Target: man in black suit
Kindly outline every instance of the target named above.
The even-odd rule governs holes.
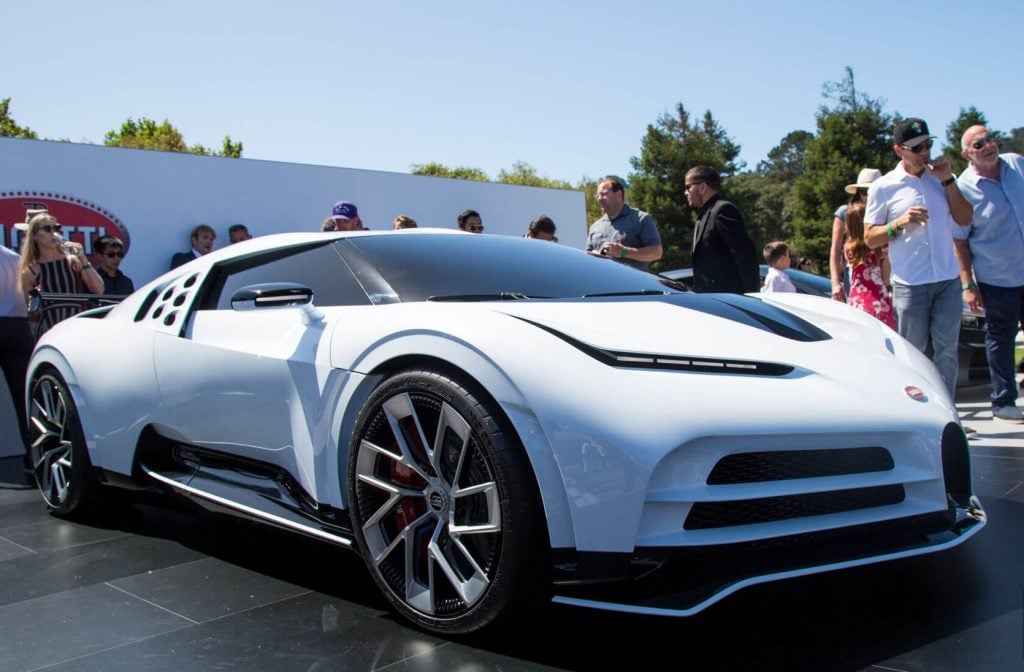
[[[194,259],[211,252],[216,235],[216,233],[213,228],[206,224],[200,224],[191,231],[191,242],[192,248],[189,252],[175,253],[172,257],[170,269],[176,268]]]
[[[689,170],[685,177],[686,196],[690,207],[699,208],[693,243],[692,257],[694,289],[700,292],[721,292],[738,293],[757,292],[760,286],[759,264],[753,243],[746,229],[742,215],[736,206],[720,197],[721,180],[716,170],[708,166],[698,166]]]

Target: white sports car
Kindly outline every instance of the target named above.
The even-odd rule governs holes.
[[[931,363],[877,320],[838,303],[804,295],[708,295],[681,291],[666,280],[564,246],[533,240],[422,229],[413,231],[274,235],[232,245],[165,274],[119,304],[82,313],[44,334],[31,359],[28,388],[35,474],[46,503],[59,515],[88,512],[110,486],[175,490],[211,507],[245,515],[357,550],[394,608],[415,624],[442,634],[470,633],[543,600],[638,613],[687,616],[749,584],[942,550],[961,543],[984,526],[985,514],[972,493],[968,449],[952,402]]]

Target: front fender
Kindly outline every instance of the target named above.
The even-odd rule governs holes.
[[[547,518],[551,544],[556,547],[574,546],[575,541],[571,511],[562,474],[543,426],[529,401],[500,364],[469,342],[446,332],[419,329],[389,333],[363,352],[356,353],[342,346],[332,351],[332,365],[360,373],[351,378],[357,387],[345,392],[349,399],[359,401],[349,418],[338,418],[336,436],[351,437],[359,409],[376,386],[395,368],[406,368],[409,362],[440,362],[459,369],[482,386],[499,405],[512,425],[525,449],[533,470]],[[339,465],[347,464],[348,441],[339,445]]]

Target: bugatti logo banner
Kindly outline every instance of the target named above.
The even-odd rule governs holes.
[[[0,190],[0,221],[3,237],[2,244],[19,252],[24,233],[15,228],[15,224],[24,223],[27,210],[45,208],[61,223],[65,239],[82,243],[87,255],[93,255],[93,241],[105,235],[112,235],[122,239],[126,254],[130,247],[130,237],[127,228],[115,215],[100,206],[83,199],[51,192],[37,191]]]

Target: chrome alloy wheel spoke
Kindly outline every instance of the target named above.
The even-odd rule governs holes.
[[[484,592],[490,583],[490,579],[467,548],[462,543],[459,539],[453,538],[448,547],[451,553],[457,552],[472,566],[472,573],[467,577],[462,576],[465,572],[456,570],[438,542],[438,536],[437,531],[429,546],[429,552],[432,560],[431,567],[436,564],[441,570],[460,597],[468,605],[472,605]],[[431,583],[435,581],[433,571],[430,572]]]
[[[401,394],[391,398],[382,406],[391,430],[392,435],[400,451],[404,465],[414,470],[425,480],[429,479],[432,475],[426,473],[420,466],[409,442],[410,439],[418,444],[426,454],[424,456],[428,462],[433,463],[433,451],[426,438],[419,417],[409,394]]]
[[[70,438],[66,436],[68,413],[66,402],[59,390],[49,381],[44,380],[37,389],[32,401],[31,424],[37,435],[31,446],[33,467],[47,500],[54,506],[64,502],[67,497],[72,467],[72,444]]]
[[[389,542],[384,533],[383,521],[393,513],[400,502],[407,498],[425,499],[425,490],[406,487],[383,479],[375,475],[379,459],[389,460],[404,467],[410,468],[419,473],[403,456],[389,451],[365,439],[361,443],[358,457],[356,475],[358,481],[388,495],[386,499],[364,522],[362,528],[368,546],[375,563],[380,564],[400,542],[407,539],[407,532],[418,525],[428,513],[424,514],[408,525]]]
[[[499,496],[497,484],[492,481],[458,489],[452,492],[452,513],[449,531],[453,539],[458,540],[461,535],[499,533],[501,528],[501,520]],[[459,501],[478,495],[483,495],[486,502],[487,522],[469,525],[460,525],[456,523]]]

